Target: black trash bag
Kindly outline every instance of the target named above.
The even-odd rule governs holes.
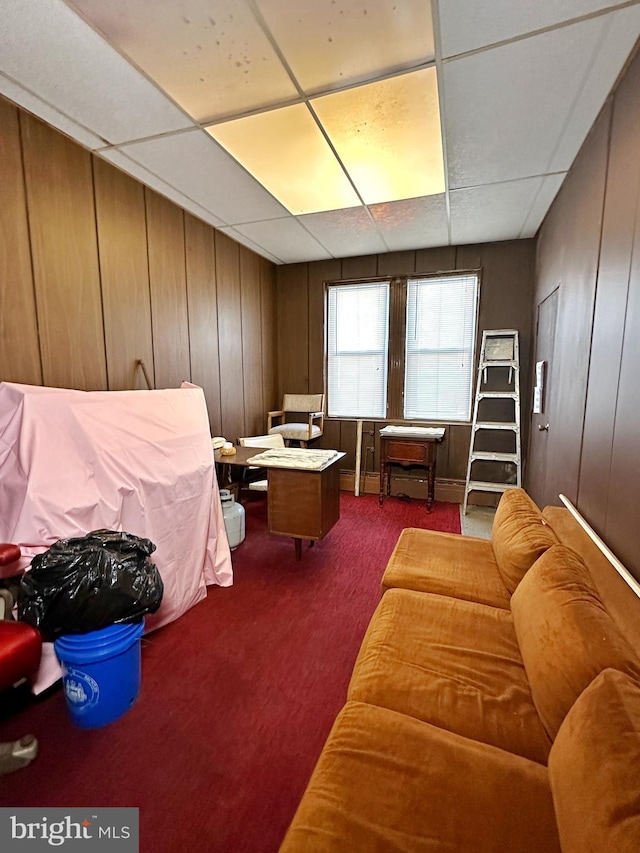
[[[104,628],[115,623],[138,622],[145,614],[157,612],[163,597],[163,583],[157,567],[147,558],[157,548],[151,541],[128,533],[101,529],[82,537],[59,540],[46,551],[33,559],[31,570],[22,577],[18,599],[18,618],[35,626],[46,640],[51,641],[61,634],[84,633]]]

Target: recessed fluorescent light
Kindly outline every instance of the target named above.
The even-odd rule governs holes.
[[[311,105],[366,205],[442,193],[445,188],[436,68],[429,68],[313,99]]]
[[[298,104],[214,125],[206,130],[294,215],[351,207],[362,204],[306,105]]]

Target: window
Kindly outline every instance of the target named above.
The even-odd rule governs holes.
[[[386,414],[388,343],[388,326],[389,282],[331,286],[328,291],[327,334],[328,374],[328,416],[376,417],[384,418]]]
[[[329,284],[327,288],[327,381],[328,415],[334,417],[385,418],[415,420],[464,421],[470,419],[473,367],[478,300],[478,273],[466,272],[447,275],[395,278],[383,281]]]

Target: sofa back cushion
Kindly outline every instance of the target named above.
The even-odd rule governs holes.
[[[609,669],[599,675],[577,700],[561,726],[549,757],[549,773],[560,839],[563,853],[585,853],[589,851],[615,851],[619,853],[637,853],[640,849],[640,797],[638,793],[638,769],[640,765],[640,685],[625,674]]]
[[[551,546],[558,543],[558,539],[544,520],[541,511],[522,488],[508,489],[501,497],[494,520],[492,532],[492,544],[497,564],[503,580],[510,593],[513,593],[523,577],[537,559]]]
[[[516,634],[535,706],[549,737],[553,740],[571,706],[586,687],[606,668],[618,669],[640,679],[640,663],[603,605],[587,568],[574,551],[562,545],[555,545],[545,552],[524,577],[511,599],[511,606]]]

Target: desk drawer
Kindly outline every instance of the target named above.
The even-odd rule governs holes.
[[[425,442],[417,443],[407,441],[387,440],[383,443],[386,449],[385,457],[387,461],[406,463],[427,464],[430,460],[430,448]]]

